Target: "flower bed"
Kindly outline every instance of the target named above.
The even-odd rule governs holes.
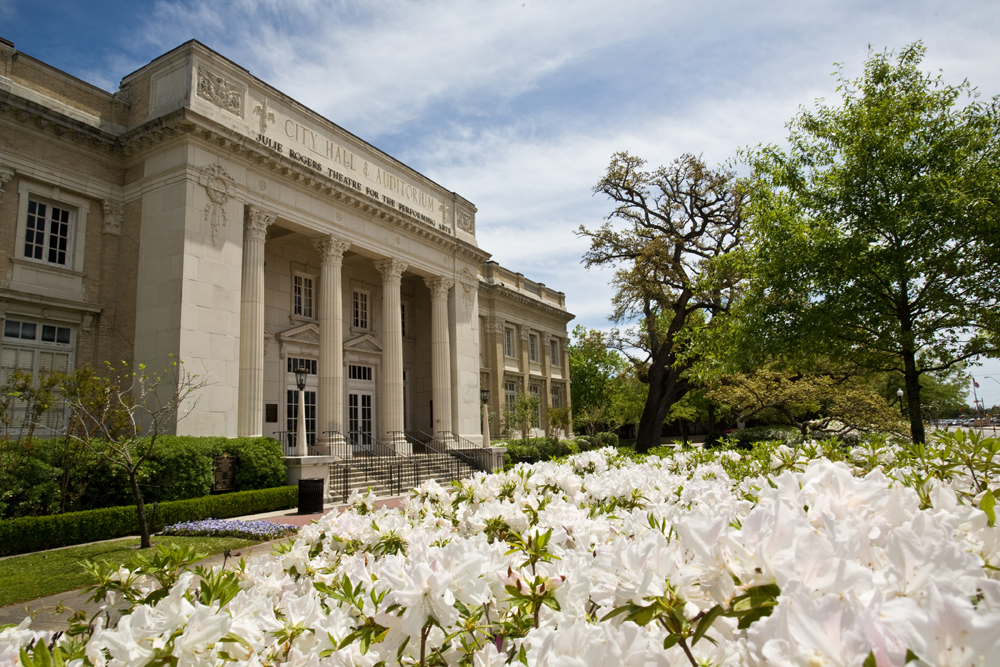
[[[108,572],[105,591],[121,589],[140,602],[113,627],[79,625],[77,638],[32,632],[28,622],[0,633],[0,665],[17,664],[19,648],[31,645],[30,658],[54,648],[60,657],[102,664],[220,664],[229,660],[258,664],[329,665],[423,664],[526,665],[870,665],[939,664],[986,665],[1000,649],[1000,584],[990,566],[1000,561],[1000,532],[992,523],[1000,442],[966,440],[924,449],[896,447],[877,440],[850,451],[830,442],[789,447],[770,442],[747,453],[730,450],[677,452],[635,460],[607,449],[491,475],[481,474],[451,492],[430,481],[415,491],[404,510],[376,509],[357,496],[361,512],[325,515],[271,556],[252,559],[231,573],[178,571],[174,577],[140,570]]]
[[[178,523],[165,527],[162,532],[166,535],[191,536],[236,537],[266,541],[277,539],[291,535],[297,531],[298,527],[288,524],[278,524],[262,520],[254,521],[215,519],[210,518],[204,520]]]

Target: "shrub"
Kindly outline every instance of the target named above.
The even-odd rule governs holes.
[[[222,451],[237,459],[236,484],[239,491],[268,488],[284,485],[286,477],[286,471],[282,447],[278,441],[268,437],[243,437],[222,440]]]
[[[520,462],[529,463],[554,459],[573,453],[572,441],[566,440],[558,440],[546,438],[531,438],[526,443],[522,440],[509,441],[506,445],[507,449],[505,456],[505,467],[510,467]]]
[[[740,447],[748,450],[753,443],[758,442],[777,440],[796,442],[800,441],[801,437],[798,430],[794,427],[789,425],[770,425],[766,426],[756,426],[738,430],[731,433],[729,437],[735,439]]]
[[[0,557],[138,534],[139,530],[135,505],[115,507],[54,515],[0,520]],[[296,506],[298,498],[298,488],[294,486],[279,487],[147,505],[147,518],[151,531],[160,531],[165,525],[210,518],[225,518],[285,509]]]
[[[211,488],[214,481],[214,455],[222,449],[225,439],[217,437],[161,436],[157,439],[150,462],[150,483],[158,486],[157,493],[144,494],[144,499],[155,501],[168,501],[202,497],[211,493]]]

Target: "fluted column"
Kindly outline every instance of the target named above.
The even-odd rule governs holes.
[[[343,391],[344,383],[343,372],[342,271],[343,255],[351,244],[331,235],[314,240],[313,244],[321,256],[321,268],[319,288],[318,318],[320,331],[318,373],[318,441],[321,451],[325,449],[327,453],[341,453],[330,448],[343,443],[340,437],[330,438],[324,431],[344,432],[343,410],[344,402]]]
[[[383,420],[382,431],[385,435],[384,442],[402,453],[410,453],[410,449],[402,435],[404,429],[403,396],[402,329],[400,291],[402,274],[408,265],[396,259],[385,259],[375,263],[376,268],[380,271],[383,281],[383,342],[382,387],[381,395]]]
[[[443,438],[445,442],[450,442],[452,429],[451,404],[452,400],[448,304],[449,292],[455,281],[438,276],[438,278],[424,280],[431,293],[431,346],[432,368],[432,394],[434,418],[434,436]]]
[[[242,265],[240,331],[240,357],[238,399],[238,436],[258,436],[262,434],[263,412],[264,300],[264,259],[266,230],[277,219],[275,214],[253,205],[248,205],[245,211]]]

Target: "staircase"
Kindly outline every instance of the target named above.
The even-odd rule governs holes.
[[[364,491],[369,488],[379,497],[403,495],[430,479],[434,479],[443,486],[448,487],[453,480],[460,480],[470,476],[476,471],[466,463],[446,454],[432,452],[415,454],[408,457],[398,457],[398,461],[381,462],[381,474],[375,474],[367,461],[343,460],[330,464],[330,494],[333,499],[345,502],[352,492],[356,490]]]

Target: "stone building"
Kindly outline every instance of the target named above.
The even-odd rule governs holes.
[[[122,360],[156,370],[176,359],[210,382],[189,414],[174,426],[177,434],[277,435],[297,430],[299,395],[292,370],[299,365],[309,370],[304,399],[309,443],[319,450],[348,432],[382,440],[401,450],[409,446],[397,434],[415,430],[481,443],[480,383],[488,383],[496,410],[510,382],[568,406],[570,399],[565,351],[567,314],[563,295],[499,268],[476,242],[476,206],[358,138],[194,40],[180,46],[124,78],[112,95],[17,51],[11,42],[1,41],[0,58],[0,315],[3,319],[2,366],[40,372]],[[514,348],[504,348],[502,340],[513,330]]]

